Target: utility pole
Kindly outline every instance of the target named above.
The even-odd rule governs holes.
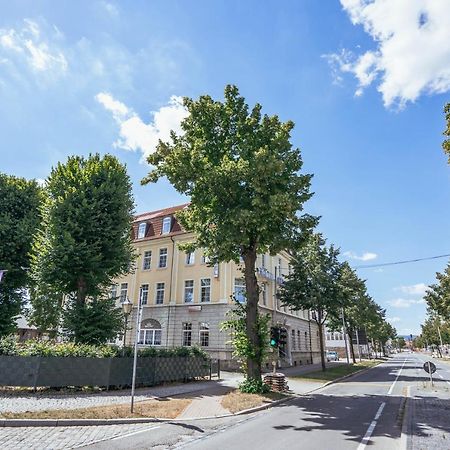
[[[357,328],[356,333],[356,337],[358,352],[359,361],[361,362],[362,361],[361,357],[361,353],[359,341],[359,328]]]
[[[139,293],[137,313],[136,320],[136,331],[134,347],[133,368],[132,379],[131,402],[131,413],[135,412],[134,411],[134,403],[135,387],[136,381],[137,363],[138,343],[140,335],[141,318],[142,310],[142,287],[140,287]]]
[[[348,349],[347,336],[346,328],[345,323],[344,309],[342,306],[341,310],[343,329],[344,338],[345,348],[346,354],[347,364],[350,364]]]

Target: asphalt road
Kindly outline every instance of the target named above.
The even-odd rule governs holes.
[[[99,449],[187,448],[192,449],[271,449],[293,448],[329,450],[354,449],[361,450],[365,448],[380,449],[450,449],[450,436],[447,424],[448,411],[442,416],[442,408],[449,410],[450,365],[437,363],[436,383],[432,389],[428,382],[429,378],[422,368],[423,362],[428,359],[417,354],[401,353],[372,369],[343,381],[323,388],[310,395],[294,399],[287,403],[253,415],[236,418],[184,423],[152,425],[151,429],[89,447]],[[431,400],[438,405],[434,416],[426,409]],[[409,395],[408,406],[405,410],[407,395]]]

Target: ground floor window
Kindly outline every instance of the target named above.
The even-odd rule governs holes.
[[[183,323],[183,328],[182,345],[185,346],[191,346],[192,344],[192,323]]]
[[[241,278],[239,278],[234,280],[234,296],[236,300],[240,303],[244,303],[246,301],[246,297],[245,292],[246,292],[245,285],[245,280]]]
[[[206,323],[201,323],[200,326],[199,337],[200,345],[204,347],[208,347],[209,345],[209,325]]]
[[[296,343],[295,340],[296,335],[295,334],[295,330],[291,330],[292,342],[292,350],[295,350]]]
[[[161,336],[162,334],[161,329],[141,329],[140,332],[140,337],[138,343],[139,344],[144,345],[157,346],[161,345]]]

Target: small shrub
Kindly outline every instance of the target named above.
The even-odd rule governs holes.
[[[261,380],[256,379],[252,378],[246,378],[244,381],[239,384],[239,388],[241,392],[245,393],[254,394],[264,394],[270,392],[270,389],[268,385],[267,385]]]

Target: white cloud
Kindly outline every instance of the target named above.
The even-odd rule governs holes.
[[[390,323],[392,324],[397,323],[401,321],[401,318],[397,317],[387,317],[386,320]]]
[[[395,308],[408,308],[415,304],[422,304],[426,302],[422,299],[416,300],[418,299],[410,299],[399,298],[388,301],[389,305]]]
[[[345,256],[351,259],[362,261],[368,261],[376,259],[378,255],[376,253],[370,252],[365,252],[361,255],[357,255],[357,254],[351,251],[347,251],[343,253],[343,256]]]
[[[325,55],[333,69],[335,81],[339,82],[343,79],[339,73],[352,73],[359,82],[355,95],[360,97],[366,87],[376,82],[378,91],[382,94],[384,105],[388,107],[398,105],[400,109],[408,102],[413,102],[422,94],[444,93],[450,90],[450,18],[448,0],[341,0],[341,4],[354,25],[362,25],[365,31],[372,38],[376,45],[376,49],[356,54],[346,49],[330,55]]]
[[[162,107],[158,110],[152,113],[152,120],[147,124],[131,109],[121,102],[114,99],[112,95],[108,93],[98,93],[95,98],[100,103],[108,110],[112,113],[115,120],[119,126],[119,139],[113,144],[117,147],[132,151],[141,151],[144,162],[148,155],[154,152],[159,140],[165,141],[169,139],[171,129],[179,135],[182,131],[180,125],[182,120],[187,116],[187,112],[182,103],[182,97],[175,96],[171,96],[168,105]]]
[[[22,28],[0,29],[0,55],[9,61],[14,60],[18,62],[23,62],[36,72],[45,72],[55,74],[61,74],[66,72],[68,67],[68,62],[63,52],[53,43],[52,45],[43,37],[38,23],[29,19],[25,19]]]
[[[106,12],[113,17],[115,17],[119,16],[119,11],[117,6],[111,3],[106,1],[103,1],[102,0],[101,5]]]
[[[417,284],[404,286],[400,286],[394,289],[397,291],[399,291],[409,295],[419,295],[424,296],[428,288],[428,286],[423,283],[419,283]]]

